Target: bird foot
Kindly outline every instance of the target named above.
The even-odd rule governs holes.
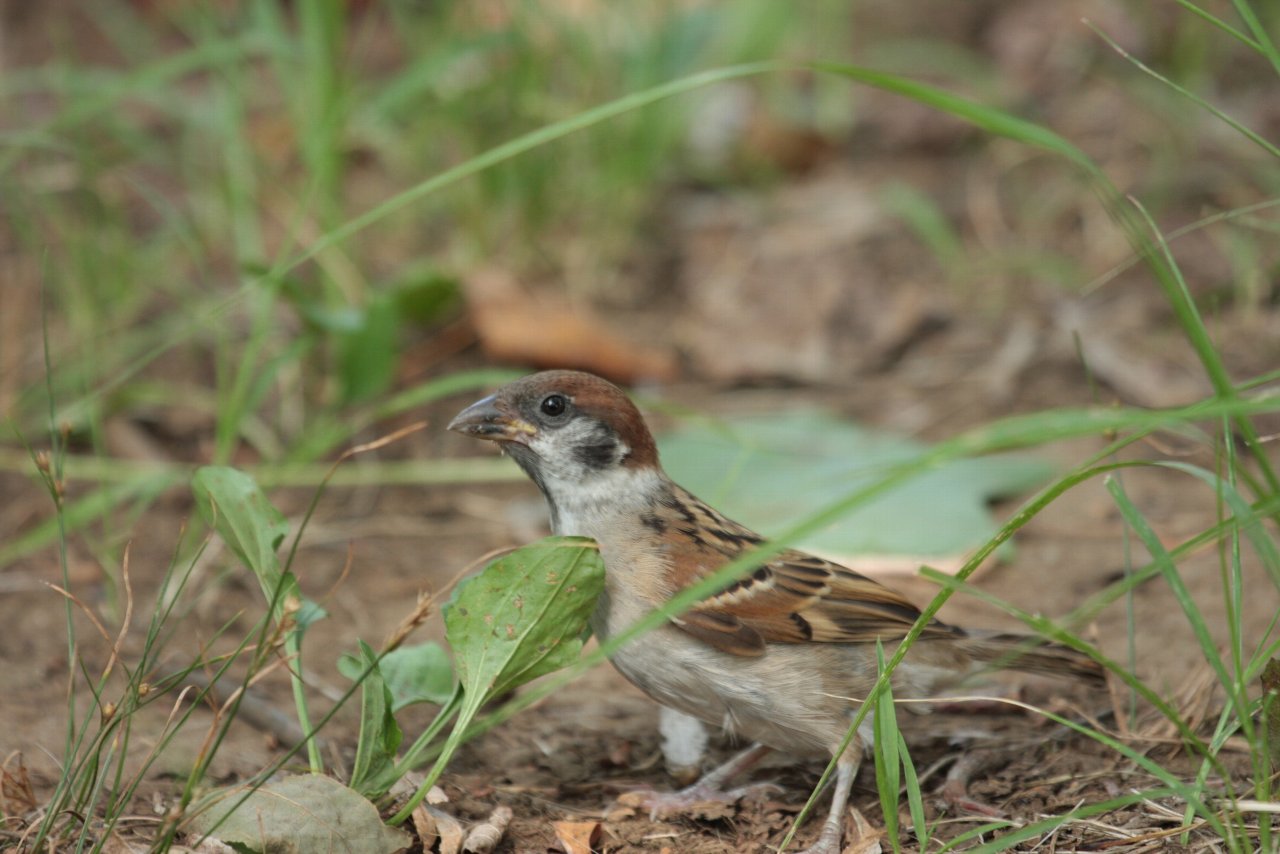
[[[953,809],[961,812],[993,818],[1005,818],[1006,814],[998,809],[971,797],[968,792],[967,787],[972,774],[983,765],[987,758],[976,752],[961,756],[948,772],[940,793],[944,802]]]
[[[766,797],[781,792],[781,787],[771,783],[757,783],[725,790],[698,783],[675,792],[660,792],[652,790],[639,790],[623,793],[618,799],[619,805],[639,809],[648,809],[650,821],[675,817],[688,817],[709,820],[731,817],[735,812],[734,807],[741,801]]]
[[[813,845],[794,854],[868,854],[881,851],[880,841],[884,836],[884,832],[873,827],[855,807],[849,807],[848,812],[851,819],[847,832],[842,823],[829,817],[825,823],[821,833]]]
[[[832,836],[824,832],[812,846],[794,853],[797,854],[841,854],[842,850],[841,838],[839,834]]]
[[[994,818],[1007,818],[1007,814],[1000,810],[970,796],[967,791],[967,787],[962,783],[954,781],[949,781],[942,786],[941,793],[942,799],[947,806],[959,812]]]

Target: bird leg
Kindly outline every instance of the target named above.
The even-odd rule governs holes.
[[[819,837],[813,845],[796,854],[840,854],[843,834],[844,816],[851,793],[852,787],[861,759],[862,752],[859,745],[851,745],[844,756],[838,761],[836,781],[831,807]]]
[[[778,789],[772,784],[753,784],[725,791],[723,787],[731,779],[751,769],[770,752],[771,748],[761,744],[755,744],[726,761],[693,784],[676,792],[634,791],[621,796],[618,801],[624,805],[650,809],[650,820],[682,814],[704,814],[708,806],[716,807],[711,812],[722,813],[724,807],[731,805],[750,794]]]

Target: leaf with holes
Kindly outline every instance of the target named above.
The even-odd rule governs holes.
[[[448,640],[453,650],[458,677],[469,697],[496,695],[562,667],[576,659],[584,641],[586,622],[603,587],[604,569],[599,552],[590,539],[571,537],[552,537],[518,550],[489,564],[481,573],[461,583],[443,612]]]
[[[473,718],[486,701],[533,679],[566,666],[577,658],[587,635],[587,621],[604,586],[604,566],[596,544],[587,538],[552,537],[522,548],[488,564],[483,571],[459,584],[450,602],[443,609],[447,637],[454,654],[456,671],[462,689],[457,718],[434,766],[409,803],[395,818],[401,821],[439,776],[464,737]]]

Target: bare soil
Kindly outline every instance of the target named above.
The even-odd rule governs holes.
[[[734,852],[764,850],[780,841],[818,777],[818,765],[764,769],[755,778],[778,781],[780,792],[764,802],[745,803],[722,819],[657,821],[613,804],[618,794],[634,788],[675,786],[660,760],[655,706],[607,666],[601,668],[466,747],[443,780],[450,810],[466,821],[481,819],[498,804],[511,805],[516,817],[499,851],[557,851],[553,820],[602,821],[604,851]],[[515,543],[536,493],[523,485],[333,490],[325,495],[298,564],[305,590],[321,600],[332,616],[312,629],[306,640],[307,673],[318,709],[346,686],[333,661],[359,637],[375,643],[409,611],[418,591],[438,589],[461,568],[491,548]],[[988,819],[947,806],[941,794],[947,771],[960,758],[971,760],[969,796],[1024,824],[1154,783],[1145,773],[1112,751],[1030,714],[983,710],[905,717],[938,837],[947,839]],[[55,781],[64,730],[68,674],[63,598],[44,585],[59,582],[55,555],[45,552],[8,571],[0,601],[1,752],[22,751],[38,793],[47,794]],[[1127,550],[1121,521],[1101,482],[1094,480],[1066,494],[1024,530],[1012,560],[984,571],[978,584],[1032,612],[1064,615],[1122,574]],[[904,377],[920,370],[908,357],[855,392],[769,388],[736,393],[693,382],[672,389],[670,397],[723,413],[748,404],[784,407],[808,396],[870,421],[892,424],[894,413],[917,407],[950,415],[923,432],[940,436],[979,419],[968,385],[943,383],[921,390]],[[1195,639],[1167,586],[1155,580],[1136,591],[1133,605],[1138,672],[1196,722],[1213,718],[1221,699],[1211,686]],[[257,584],[216,553],[205,560],[165,643],[165,660],[175,668],[227,624],[226,638],[243,637],[263,610]],[[129,572],[135,609],[122,660],[135,653],[157,583],[192,507],[187,496],[175,491],[143,515],[130,534]],[[1195,774],[1172,732],[1147,714],[1133,730],[1115,714],[1112,696],[1035,680],[1020,686],[1023,699],[1082,720],[1094,720],[1167,767]],[[1207,489],[1171,472],[1150,470],[1126,473],[1124,485],[1168,546],[1215,523],[1215,499]],[[1177,825],[1178,803],[1100,815],[1094,824],[1078,821],[1054,834],[1060,850],[1086,850],[1130,836],[1172,851],[1172,841],[1149,835]],[[137,806],[139,836],[167,808],[198,751],[212,716],[201,710],[148,773]],[[241,780],[267,765],[280,751],[281,729],[240,721],[217,753],[211,783]],[[124,597],[117,581],[73,545],[71,571],[75,597],[114,628]],[[1228,638],[1218,554],[1210,548],[1182,563],[1183,577],[1221,644]],[[1082,401],[1091,393],[1082,377],[1032,368],[1013,408]],[[1274,588],[1251,568],[1242,622],[1248,644],[1257,643],[1278,609]],[[1089,629],[1107,654],[1124,661],[1128,624],[1122,602],[1105,607]],[[354,710],[343,710],[325,729],[326,757],[337,770],[348,766],[355,745]],[[960,595],[941,614],[961,624],[1016,628],[1016,621]],[[33,486],[11,476],[5,482],[7,514],[42,517],[47,499]],[[436,430],[413,437],[392,453],[462,455],[476,449]],[[254,699],[288,719],[292,705],[282,672],[254,685]],[[883,824],[869,762],[865,764],[852,802],[875,827]],[[96,674],[106,662],[106,646],[83,617],[76,616],[87,672]],[[138,751],[159,733],[169,700],[137,718],[133,748]],[[1179,459],[1212,467],[1204,448],[1169,438],[1170,446],[1140,448],[1151,459],[1173,450]],[[941,366],[971,357],[945,346],[966,336],[955,328],[932,342],[928,358]],[[1052,449],[1064,463],[1079,462],[1102,446],[1100,441],[1082,440]],[[894,581],[923,603],[931,596],[930,585],[918,578]],[[287,491],[276,497],[295,520],[309,496]],[[436,426],[466,400],[456,400],[428,413]],[[410,736],[427,717],[408,714],[405,723]],[[432,620],[418,635],[439,638],[441,628]],[[798,840],[808,842],[820,822],[810,820]],[[719,745],[713,758],[723,758],[731,747]],[[1131,563],[1147,559],[1134,545]]]
[[[865,423],[935,441],[1004,415],[1069,405],[1190,403],[1211,391],[1163,298],[1140,268],[1081,293],[1029,272],[986,268],[982,259],[1047,246],[1078,255],[1084,272],[1097,277],[1125,259],[1126,248],[1095,203],[1071,201],[1037,221],[1013,200],[1057,194],[1063,167],[1018,159],[1002,146],[977,147],[971,132],[912,105],[870,94],[850,152],[830,150],[749,197],[700,189],[675,191],[620,287],[594,301],[605,320],[681,355],[683,378],[660,389],[663,398],[720,415],[817,403]],[[516,816],[497,852],[556,852],[555,820],[599,821],[601,851],[688,854],[765,851],[779,843],[819,777],[819,765],[765,767],[753,779],[777,781],[779,793],[714,820],[654,821],[614,803],[633,788],[675,786],[660,757],[655,705],[608,667],[602,667],[465,747],[443,779],[448,811],[471,823],[505,803]],[[534,487],[522,484],[331,489],[323,496],[296,565],[303,586],[331,615],[308,632],[304,653],[314,709],[325,710],[347,687],[334,662],[360,638],[375,645],[410,611],[419,592],[438,589],[484,552],[539,535]],[[964,759],[969,795],[1020,825],[1155,785],[1150,775],[1114,751],[1030,713],[981,709],[903,716],[937,838],[952,838],[989,820],[945,803],[946,774]],[[0,758],[19,751],[41,802],[59,777],[69,684],[79,680],[79,715],[89,710],[82,679],[69,666],[59,556],[47,548],[0,572]],[[86,613],[113,639],[132,601],[119,666],[135,661],[159,585],[194,510],[187,490],[175,488],[137,517],[121,510],[71,541],[68,563],[82,670],[93,678],[108,664],[110,646]],[[1011,558],[982,572],[975,583],[1028,611],[1056,617],[1071,611],[1149,557],[1129,536],[1100,478],[1066,494],[1022,530]],[[1140,175],[1146,141],[1165,131],[1132,111],[1112,84],[1083,86],[1035,46],[1036,34],[1059,33],[1066,3],[1021,3],[981,21],[934,21],[938,27],[974,32],[1041,112],[1116,175]],[[1109,656],[1125,661],[1132,627],[1138,673],[1204,732],[1222,706],[1194,635],[1168,586],[1155,579],[1134,591],[1131,621],[1122,600],[1104,607],[1086,630]],[[1280,291],[1273,273],[1252,303],[1234,303],[1230,263],[1198,232],[1174,246],[1231,373],[1240,379],[1280,364]],[[213,542],[170,621],[157,676],[175,670],[206,647],[223,651],[251,631],[264,610],[257,583]],[[1199,770],[1173,731],[1143,707],[1131,726],[1125,696],[1027,678],[1016,689],[1026,701],[1105,728],[1135,750],[1189,780]],[[1162,800],[1102,813],[1023,844],[1026,850],[1178,851],[1182,803]],[[251,689],[261,720],[238,719],[212,765],[210,784],[245,780],[281,755],[293,704],[285,674],[278,669]],[[1123,474],[1125,488],[1167,546],[1174,546],[1219,521],[1213,491],[1177,471],[1144,469]],[[875,206],[890,181],[908,182],[957,220],[975,267],[967,274],[942,269],[903,225]],[[201,708],[146,773],[127,833],[145,841],[176,797],[214,718]],[[1209,547],[1180,563],[1182,577],[1220,647],[1229,639],[1221,553]],[[51,518],[51,504],[34,477],[0,472],[0,543]],[[455,457],[483,452],[442,427],[469,398],[458,396],[420,413],[432,426],[378,453],[386,457]],[[1252,175],[1219,151],[1224,168],[1204,200],[1189,198],[1161,219],[1168,228],[1256,198]],[[1275,587],[1247,551],[1241,626],[1247,648],[1263,642],[1280,607]],[[166,458],[198,464],[205,435],[160,417],[117,424]],[[1163,437],[1126,453],[1217,468],[1212,446],[1182,437]],[[352,703],[323,730],[325,759],[340,777],[355,752],[356,711]],[[955,596],[941,617],[965,625],[1018,629],[1016,620],[967,596]],[[137,716],[129,749],[140,758],[159,736],[176,698],[167,697]],[[869,761],[860,772],[852,803],[875,828],[883,822]],[[1105,447],[1101,436],[1045,448],[1066,470]],[[474,346],[414,373],[415,381],[484,363]],[[305,490],[272,493],[296,527],[312,496]],[[39,300],[27,299],[7,329],[40,329]],[[1246,753],[1231,741],[1222,755],[1237,784],[1245,784]],[[934,591],[919,578],[892,581],[924,604]],[[121,564],[102,560],[128,542],[128,597]],[[402,721],[410,738],[430,717],[411,710]],[[200,372],[195,360],[175,360],[152,370]],[[414,639],[442,638],[438,618],[421,627]],[[1195,827],[1189,847],[1202,851],[1213,839]],[[811,843],[820,821],[804,825],[797,842]],[[1260,419],[1263,432],[1280,432],[1280,421]]]

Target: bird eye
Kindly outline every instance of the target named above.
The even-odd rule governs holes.
[[[542,400],[540,406],[541,413],[549,417],[556,417],[561,415],[568,409],[568,401],[563,395],[557,394],[551,394]]]

